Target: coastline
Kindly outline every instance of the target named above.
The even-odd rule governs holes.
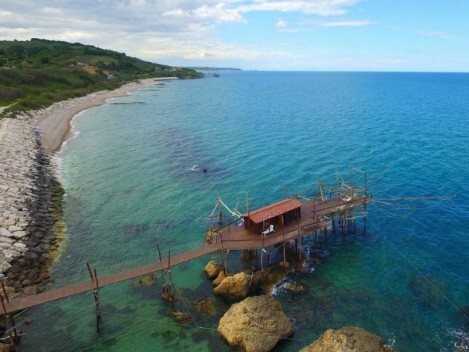
[[[151,78],[125,84],[116,90],[96,92],[85,96],[56,103],[47,108],[30,112],[15,119],[0,119],[0,149],[1,153],[0,172],[0,279],[5,280],[5,287],[9,297],[34,294],[44,291],[51,278],[48,274],[52,264],[59,255],[65,239],[66,228],[62,218],[62,203],[64,191],[59,181],[56,168],[52,162],[52,154],[58,151],[66,140],[70,137],[71,123],[74,116],[86,109],[106,104],[108,99],[125,96],[133,92],[153,85],[158,81],[168,80],[168,78]]]
[[[158,81],[170,80],[175,78],[150,78],[128,83],[115,90],[95,92],[83,97],[75,98],[53,104],[50,107],[32,112],[31,115],[41,132],[41,143],[46,152],[53,153],[59,151],[62,145],[70,136],[71,122],[74,116],[84,110],[106,104],[108,99],[120,97],[128,95],[133,92],[153,85]]]

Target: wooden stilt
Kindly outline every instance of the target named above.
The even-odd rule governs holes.
[[[93,274],[91,270],[89,262],[86,263],[86,264],[88,271],[88,272],[90,276],[91,281],[93,281],[94,277],[93,278]]]
[[[162,262],[162,260],[160,248],[160,244],[158,243],[157,242],[157,246],[159,261]]]
[[[99,291],[99,284],[98,280],[97,273],[96,269],[94,269],[94,279],[95,283],[94,296],[95,303],[96,321],[96,327],[98,334],[100,331],[100,327],[101,317],[99,303],[100,303],[98,289]]]
[[[97,276],[97,272],[95,268],[94,270],[94,274],[91,268],[89,262],[86,263],[86,264],[89,275],[90,275],[91,281],[95,283],[95,287],[93,291],[93,293],[95,304],[96,325],[97,332],[99,333],[100,331],[100,327],[101,317],[99,305],[100,302],[99,297],[99,291],[98,293],[99,288],[99,284]]]
[[[20,341],[20,337],[16,329],[16,324],[12,315],[8,314],[6,310],[5,303],[5,299],[8,303],[10,301],[9,300],[7,292],[4,285],[4,283],[2,280],[2,284],[3,294],[0,293],[0,298],[4,317],[5,321],[5,327],[8,331],[10,342],[13,346]]]
[[[260,251],[260,265],[262,273],[264,272],[263,262],[263,258],[264,248],[262,247]]]
[[[283,242],[283,265],[285,271],[286,267],[286,247],[285,249],[286,244],[287,243]]]
[[[227,259],[227,253],[225,252],[223,260],[223,265],[225,272],[225,273],[228,277]]]

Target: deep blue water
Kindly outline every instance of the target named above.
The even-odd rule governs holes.
[[[458,311],[469,304],[469,74],[408,73],[222,72],[221,77],[172,82],[149,88],[113,102],[141,102],[145,104],[107,105],[86,111],[74,120],[75,135],[60,152],[61,178],[66,190],[64,213],[69,239],[54,269],[55,287],[88,278],[85,263],[88,259],[101,275],[156,260],[156,243],[160,243],[164,252],[178,253],[202,245],[209,215],[219,194],[229,205],[244,204],[247,192],[251,208],[275,201],[289,194],[314,194],[317,181],[337,182],[336,173],[347,174],[353,167],[367,172],[370,192],[377,201],[368,207],[367,232],[329,238],[321,253],[322,260],[311,271],[291,274],[288,279],[305,285],[306,292],[294,295],[280,288],[275,295],[297,327],[294,337],[278,345],[275,351],[295,351],[315,340],[326,329],[355,324],[381,336],[400,351],[452,351],[468,341],[468,328]],[[84,295],[35,308],[25,313],[35,319],[21,345],[21,351],[132,351],[230,350],[215,332],[224,304],[216,317],[195,316],[189,327],[181,327],[170,316],[171,307],[159,301],[160,285],[136,288],[129,281],[100,290],[103,314],[102,333],[95,333],[92,295]],[[176,267],[172,272],[178,292],[177,309],[193,311],[193,302],[210,294],[211,285],[201,274],[209,256]],[[429,197],[437,195],[456,195],[451,199],[444,198],[389,201],[398,198]],[[230,253],[230,263],[238,266],[239,254]],[[209,169],[207,174],[190,170],[195,165]]]

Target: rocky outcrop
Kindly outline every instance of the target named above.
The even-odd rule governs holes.
[[[217,278],[217,277],[220,272],[220,271],[224,271],[224,267],[222,265],[218,264],[214,261],[209,261],[206,266],[204,270],[205,274],[209,279],[213,279]]]
[[[61,220],[61,204],[63,191],[52,171],[49,155],[44,151],[40,144],[40,135],[31,122],[23,119],[5,119],[0,120],[0,276],[7,279],[6,284],[17,293],[26,294],[34,294],[43,289],[42,284],[47,283],[50,279],[47,273],[47,267],[56,255],[61,238],[57,238],[56,234],[63,231],[63,224]]]
[[[233,304],[221,319],[218,328],[219,332],[231,346],[239,347],[248,352],[254,352],[269,351],[276,345],[279,340],[292,336],[294,332],[294,326],[284,313],[280,304],[276,300],[269,296],[265,296],[249,297],[239,303]]]
[[[320,336],[320,338],[310,345],[303,348],[299,352],[371,352],[393,352],[393,349],[384,345],[384,340],[380,337],[358,327],[345,327],[338,330],[329,329]]]
[[[229,301],[238,301],[243,299],[247,297],[249,290],[251,276],[250,276],[243,272],[241,272],[231,276],[224,278],[218,286],[214,288],[213,292],[217,295],[221,296]]]

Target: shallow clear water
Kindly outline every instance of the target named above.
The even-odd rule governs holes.
[[[145,104],[111,104],[88,110],[74,120],[76,135],[60,152],[61,178],[66,190],[64,213],[69,239],[54,269],[55,287],[87,279],[86,260],[102,275],[157,260],[156,244],[160,242],[163,252],[179,253],[202,244],[209,214],[220,194],[229,205],[244,204],[247,192],[251,208],[275,201],[289,194],[313,194],[317,180],[336,182],[335,175],[356,168],[367,171],[374,199],[441,195],[457,195],[452,199],[400,201],[398,207],[376,202],[369,207],[367,233],[360,227],[357,235],[331,237],[321,249],[321,261],[310,272],[293,274],[287,279],[304,284],[306,292],[294,295],[280,287],[275,295],[297,327],[294,337],[277,345],[276,351],[295,351],[313,341],[326,329],[356,324],[381,336],[400,351],[450,351],[467,341],[467,328],[457,310],[469,304],[469,184],[469,74],[385,73],[225,72],[218,78],[171,82],[146,89],[113,102],[141,102]],[[88,294],[37,307],[22,314],[34,318],[20,346],[22,351],[129,351],[187,351],[230,350],[216,333],[219,317],[227,307],[220,302],[218,317],[196,316],[187,328],[179,325],[170,317],[171,307],[159,300],[160,284],[135,288],[131,281],[100,289],[103,319],[101,333],[96,335],[93,297]],[[178,294],[177,309],[193,311],[193,302],[210,294],[211,286],[201,273],[210,256],[180,265],[172,271]],[[239,265],[238,253],[230,253],[230,266]],[[207,168],[208,173],[190,171],[194,165]]]

